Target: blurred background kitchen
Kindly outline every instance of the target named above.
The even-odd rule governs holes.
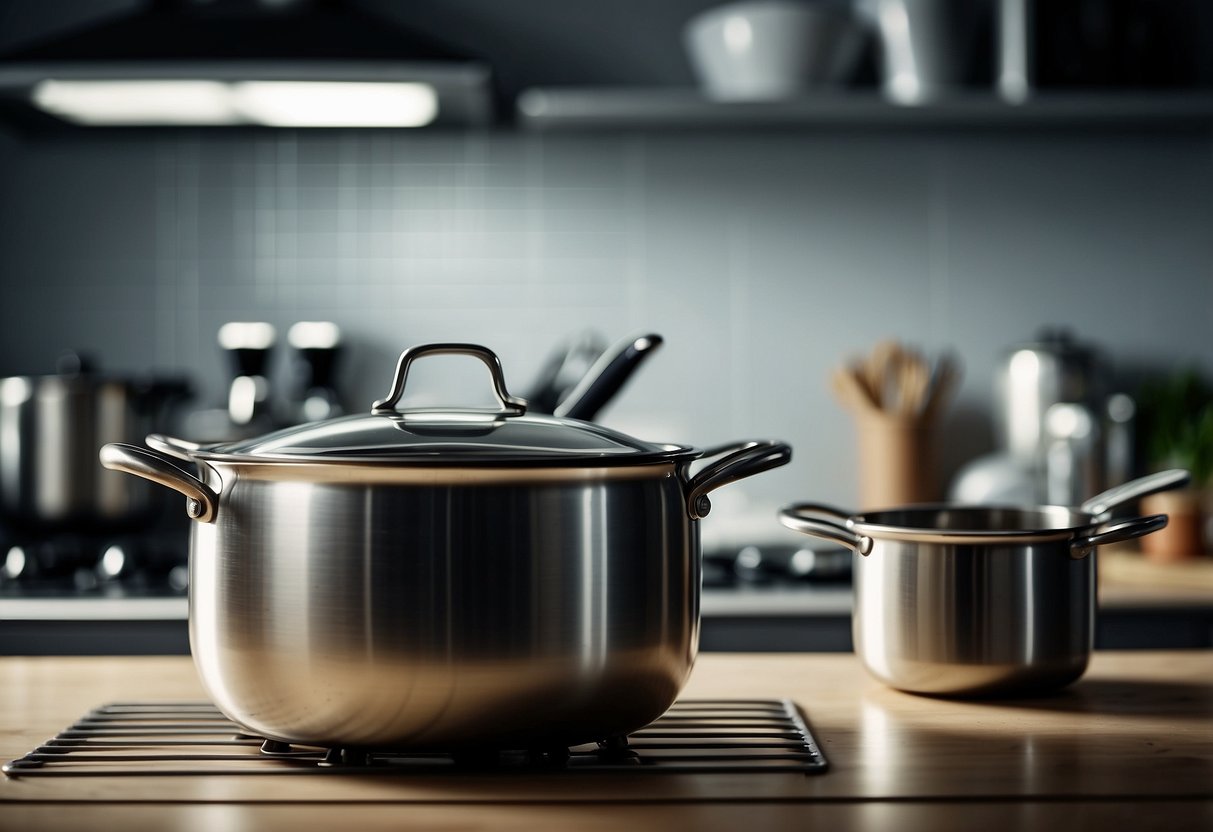
[[[739,436],[778,437],[795,447],[793,464],[721,492],[704,537],[734,555],[748,543],[804,546],[773,519],[778,505],[803,498],[860,508],[894,463],[923,474],[907,500],[967,495],[1037,502],[1068,491],[1075,502],[1127,475],[1178,462],[1205,479],[1213,462],[1213,411],[1204,378],[1213,363],[1213,10],[1200,0],[870,0],[732,4],[703,0],[496,3],[489,0],[108,0],[74,4],[5,0],[0,18],[0,376],[50,375],[67,348],[122,379],[185,379],[193,397],[167,403],[165,429],[211,440],[256,409],[264,427],[337,411],[309,409],[304,351],[340,346],[311,367],[337,407],[360,411],[385,393],[398,351],[426,341],[477,341],[499,352],[512,390],[532,394],[563,344],[594,354],[630,334],[659,333],[665,342],[600,414],[601,422],[647,439],[709,445]],[[930,415],[911,402],[908,421],[930,429],[877,459],[860,460],[858,434],[875,429],[837,381],[893,341],[932,391],[942,362],[955,373]],[[65,575],[99,593],[111,577],[100,563],[114,535],[101,532],[99,554],[63,556]],[[393,100],[357,90],[256,88],[267,81],[411,83]],[[7,538],[28,555],[62,532],[9,513]],[[478,395],[478,375],[426,376],[439,397]],[[1210,637],[1209,583],[1184,632]],[[1188,565],[1160,582],[1196,586],[1210,577]],[[6,591],[34,579],[7,563]],[[238,396],[233,377],[258,379]],[[754,624],[761,606],[735,613]],[[226,331],[227,322],[270,324]]]

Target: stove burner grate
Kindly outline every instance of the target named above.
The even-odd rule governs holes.
[[[780,772],[819,773],[828,765],[797,706],[788,700],[688,700],[675,703],[665,715],[631,735],[568,748],[533,748],[514,751],[428,752],[354,748],[321,748],[266,740],[246,734],[207,702],[150,703],[134,702],[115,703],[94,709],[62,733],[1,769],[8,777],[239,774],[399,773],[404,774],[456,773],[617,772],[716,773]]]

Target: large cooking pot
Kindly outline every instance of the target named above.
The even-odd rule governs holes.
[[[855,550],[853,637],[855,651],[871,674],[893,687],[917,693],[961,696],[1040,692],[1065,686],[1083,675],[1090,656],[1095,610],[1095,547],[1143,536],[1166,526],[1165,514],[1109,521],[1111,510],[1140,496],[1182,486],[1189,480],[1186,471],[1172,470],[1136,480],[1093,497],[1078,508],[1057,506],[1013,507],[926,505],[855,514],[819,504],[805,503],[788,506],[780,512],[781,523],[794,530],[840,543]]]
[[[135,527],[154,519],[161,496],[146,483],[97,468],[97,451],[108,442],[133,442],[153,431],[162,429],[169,404],[188,395],[189,383],[178,377],[129,377],[98,372],[73,352],[60,357],[58,374],[42,376],[16,376],[0,379],[0,511],[8,523],[29,527],[80,530],[107,530]]]
[[[709,509],[708,492],[731,481],[784,464],[791,448],[779,442],[745,442],[715,451],[716,459],[693,476],[688,469],[704,453],[689,447],[646,443],[592,423],[525,413],[527,403],[507,393],[497,357],[483,346],[437,343],[403,352],[390,393],[368,413],[282,430],[256,440],[205,448],[162,437],[147,437],[154,450],[111,444],[101,451],[103,465],[156,480],[185,494],[192,527],[190,569],[191,649],[202,680],[220,710],[250,730],[271,738],[320,744],[412,747],[568,745],[626,733],[650,722],[674,702],[697,652],[700,572],[698,522]],[[397,410],[411,365],[420,357],[442,353],[475,356],[489,367],[500,409]],[[197,464],[199,478],[180,469],[172,457]]]

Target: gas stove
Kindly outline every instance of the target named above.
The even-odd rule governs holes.
[[[0,527],[0,654],[33,654],[180,653],[189,650],[184,623],[188,614],[188,531],[175,516],[147,531],[90,534],[55,532]]]
[[[103,599],[184,597],[188,583],[186,541],[177,533],[160,533],[155,535],[137,534],[89,536],[83,535],[34,536],[9,534],[0,539],[0,599]]]
[[[852,553],[847,548],[798,545],[777,542],[706,549],[703,556],[703,588],[756,587],[776,587],[791,588],[809,586],[836,587],[849,587],[852,573]]]

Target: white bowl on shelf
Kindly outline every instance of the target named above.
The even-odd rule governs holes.
[[[792,2],[788,0],[751,0],[708,9],[689,20],[684,29],[684,40],[693,67],[706,94],[722,100],[766,100],[793,97],[812,89],[842,85],[851,77],[866,38],[866,29],[847,4],[835,2]]]

